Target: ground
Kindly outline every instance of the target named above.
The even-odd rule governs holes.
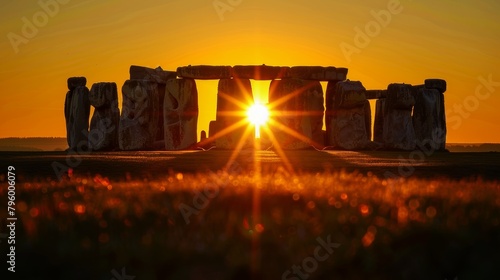
[[[7,166],[14,166],[16,177],[16,260],[17,276],[25,275],[29,279],[133,279],[211,279],[497,279],[499,274],[500,249],[500,158],[498,153],[412,153],[406,152],[288,151],[281,157],[274,151],[243,151],[233,158],[231,151],[212,151],[198,152],[118,152],[69,155],[63,152],[1,152],[1,203],[7,205]],[[7,241],[0,244],[3,258],[7,257]]]

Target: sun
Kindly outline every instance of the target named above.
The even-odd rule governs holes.
[[[264,105],[262,104],[256,103],[254,104],[248,108],[247,113],[247,117],[249,122],[257,127],[259,127],[263,125],[268,121],[269,117],[269,112],[268,108]]]

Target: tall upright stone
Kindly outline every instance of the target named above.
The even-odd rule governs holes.
[[[241,148],[248,148],[253,145],[254,135],[254,131],[247,131],[248,125],[246,118],[246,110],[253,102],[253,97],[250,79],[220,79],[218,86],[216,123],[218,132],[215,141],[217,149],[233,149],[237,148],[239,142],[242,141]]]
[[[282,80],[273,80],[270,85],[269,98],[270,106],[272,107],[275,123],[270,126],[271,130],[279,144],[284,149],[304,149],[313,146],[317,148],[324,148],[324,138],[322,132],[324,112],[324,100],[322,87],[319,81],[308,81],[300,79],[284,79]]]
[[[120,116],[118,105],[118,96],[116,83],[94,83],[91,88],[89,97],[90,103],[95,109],[90,123],[89,144],[91,150],[96,151],[113,150],[118,149],[118,135]]]
[[[156,149],[164,149],[165,142],[164,137],[164,117],[163,115],[164,111],[163,106],[164,104],[165,88],[167,81],[172,79],[176,79],[178,73],[174,71],[165,71],[160,67],[154,68],[156,69],[141,66],[131,65],[129,70],[130,74],[130,80],[144,80],[154,82],[158,88],[158,98],[159,100],[158,105],[159,107],[157,111],[158,115],[156,118],[158,121],[156,125],[158,127],[153,146]]]
[[[384,107],[383,142],[386,148],[404,150],[414,150],[416,147],[416,139],[412,119],[412,109],[415,103],[415,100],[412,93],[412,86],[407,84],[390,84],[388,87],[388,92]]]
[[[67,82],[69,91],[66,95],[64,112],[65,114],[67,134],[67,140],[69,149],[81,151],[88,151],[88,140],[89,120],[90,110],[89,91],[86,85],[86,77],[71,77]]]
[[[338,149],[353,150],[358,150],[365,149],[370,145],[371,123],[371,111],[370,106],[365,94],[366,90],[360,81],[351,81],[350,80],[339,82],[329,82],[327,89],[327,99],[326,97],[327,111],[326,125],[327,131],[327,145]]]
[[[193,79],[172,79],[167,81],[165,92],[164,105],[164,115],[165,150],[182,150],[193,146],[197,141],[198,104],[198,94],[196,84]]]
[[[384,142],[383,137],[384,122],[385,98],[381,99],[378,99],[376,102],[375,110],[374,131],[374,135],[373,140],[378,143],[382,143]]]
[[[415,133],[419,146],[423,146],[427,149],[436,150],[445,150],[446,142],[446,132],[447,134],[444,100],[444,96],[443,94],[446,90],[446,81],[437,79],[429,79],[425,81],[425,85],[414,87],[415,105],[413,113],[413,122]]]
[[[144,80],[127,80],[122,87],[123,98],[119,129],[119,145],[121,150],[148,150],[153,149],[158,129],[158,119],[160,106],[158,105],[159,101],[158,87],[156,82]]]

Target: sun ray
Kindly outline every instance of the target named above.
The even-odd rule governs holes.
[[[294,171],[293,167],[288,158],[284,152],[280,144],[277,140],[274,134],[271,129],[267,126],[265,127],[264,128],[265,132],[269,138],[275,149],[275,151],[284,163],[286,170],[290,172],[290,173],[294,173]]]

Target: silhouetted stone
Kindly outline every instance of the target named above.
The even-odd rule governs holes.
[[[386,98],[387,96],[387,90],[367,90],[366,93],[366,98],[369,99],[379,99]]]
[[[118,107],[118,100],[117,87],[116,83],[96,83],[92,85],[89,96],[90,104],[95,107],[94,113],[90,122],[89,145],[92,151],[113,150],[118,148],[118,134],[120,117],[120,113]]]
[[[119,130],[119,141],[120,149],[125,150],[147,150],[153,147],[158,128],[159,104],[159,96],[157,83],[144,80],[129,80],[124,83],[122,89],[123,99]]]
[[[275,80],[271,82],[269,94],[269,100],[273,108],[274,119],[277,123],[270,126],[271,130],[282,149],[302,149],[311,147],[324,148],[324,138],[322,133],[324,110],[324,104],[323,91],[321,85],[318,81],[309,81],[298,79],[284,79],[282,80]]]
[[[241,147],[248,148],[252,146],[255,132],[248,130],[248,123],[246,120],[246,110],[253,102],[252,90],[250,80],[246,79],[220,79],[218,86],[217,104],[216,123],[218,136],[215,140],[217,149],[235,149],[240,141],[243,141]],[[244,141],[240,139],[245,138]]]
[[[384,119],[385,103],[386,99],[380,99],[376,101],[375,117],[374,124],[374,142],[382,143],[384,142],[383,137]]]
[[[390,84],[388,87],[388,95],[385,102],[384,109],[383,141],[386,147],[391,149],[412,150],[416,149],[416,141],[411,114],[415,101],[412,92],[412,86],[407,84]]]
[[[181,67],[177,68],[177,75],[182,78],[201,79],[230,79],[232,76],[232,66],[214,66],[200,65],[198,66],[191,66]]]
[[[245,79],[264,80],[268,80],[281,79],[287,77],[290,67],[277,67],[262,65],[257,65],[255,66],[234,66],[232,69],[232,75],[234,78]]]
[[[215,121],[210,121],[209,126],[209,138],[210,138],[214,139],[212,138],[218,133],[218,129],[217,122]]]
[[[69,116],[67,125],[68,131],[68,144],[70,149],[80,152],[84,151],[88,151],[88,137],[90,108],[89,95],[89,89],[83,86],[79,86],[72,91],[69,112]]]
[[[172,79],[176,79],[177,75],[177,72],[169,71],[164,71],[160,66],[155,69],[140,66],[132,65],[129,70],[130,74],[130,80],[146,80],[153,81],[160,84],[166,84],[167,80]]]
[[[67,81],[68,89],[71,91],[77,88],[78,87],[85,87],[87,81],[85,77],[71,77],[70,79],[69,77]]]
[[[361,82],[351,81],[344,81],[342,82],[329,82],[327,86],[327,120],[326,124],[328,145],[338,149],[353,150],[358,150],[365,149],[370,145],[371,123],[371,110],[365,94],[366,90]]]
[[[347,68],[326,67],[316,66],[297,66],[295,67],[291,67],[287,75],[291,78],[303,79],[307,80],[326,81],[341,81],[345,80],[347,76],[348,70]]]
[[[439,90],[419,87],[415,95],[416,100],[413,112],[413,124],[417,141],[429,150],[445,150],[447,128],[446,127],[446,121],[444,109],[444,95]]]
[[[439,79],[426,79],[425,82],[425,87],[429,89],[435,89],[439,91],[442,95],[447,89],[447,84],[445,80]]]
[[[195,81],[191,79],[173,79],[167,81],[165,92],[164,105],[164,112],[165,150],[182,150],[193,146],[197,141],[198,104],[198,94]]]

